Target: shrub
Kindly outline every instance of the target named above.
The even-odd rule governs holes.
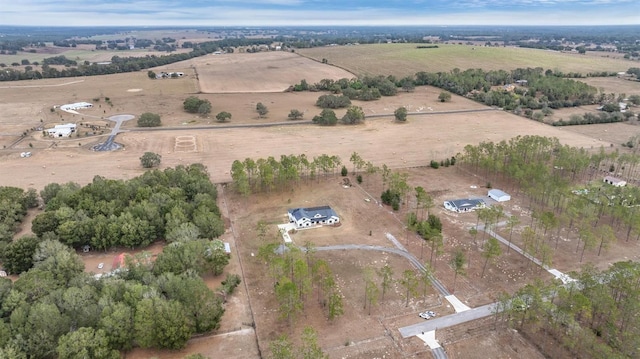
[[[400,193],[388,189],[382,193],[381,198],[382,202],[387,205],[391,205],[394,210],[398,210],[399,208],[401,198]]]
[[[150,168],[159,166],[161,161],[161,155],[151,152],[146,152],[140,157],[141,165],[145,168]]]
[[[137,123],[138,127],[156,127],[161,126],[161,119],[160,115],[152,113],[146,112],[141,115],[138,119]]]
[[[350,106],[351,102],[349,98],[343,95],[338,96],[329,94],[330,95],[323,95],[318,98],[316,104],[318,107],[335,109],[338,108],[344,108]]]
[[[348,171],[346,167],[346,166],[343,165],[341,170],[341,174],[344,178],[345,177],[348,175]]]
[[[430,167],[436,169],[440,168],[439,167],[439,162],[434,160],[431,160],[430,163]]]

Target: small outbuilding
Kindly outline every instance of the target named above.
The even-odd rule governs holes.
[[[494,200],[498,202],[505,202],[510,200],[511,196],[507,193],[499,189],[492,189],[488,191],[488,196]]]
[[[616,187],[622,187],[626,185],[628,183],[627,182],[621,179],[611,176],[605,176],[603,180],[603,182]]]

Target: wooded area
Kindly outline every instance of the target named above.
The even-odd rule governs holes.
[[[218,328],[224,310],[222,303],[240,281],[238,276],[228,275],[221,288],[215,292],[206,286],[201,276],[207,273],[221,275],[229,259],[222,242],[215,238],[225,230],[216,203],[216,190],[202,165],[148,171],[139,177],[126,181],[119,181],[96,177],[92,183],[83,187],[73,183],[48,185],[39,193],[46,211],[37,216],[33,225],[34,234],[11,241],[11,236],[1,242],[0,255],[4,268],[10,273],[21,273],[16,282],[0,277],[0,356],[5,358],[120,358],[120,352],[134,347],[180,349],[195,334],[209,332]],[[85,272],[85,265],[73,248],[90,244],[96,251],[116,247],[143,247],[160,238],[170,242],[156,258],[147,252],[124,256],[124,263],[101,276]],[[2,187],[0,201],[7,210],[6,220],[13,219],[15,223],[3,223],[12,232],[27,208],[33,206],[34,192]]]

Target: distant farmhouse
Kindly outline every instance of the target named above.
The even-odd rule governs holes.
[[[460,199],[456,200],[449,200],[442,203],[447,210],[459,213],[464,213],[473,211],[480,208],[485,208],[486,204],[483,199]]]
[[[622,187],[626,185],[628,183],[627,182],[621,179],[611,176],[605,176],[603,180],[603,182],[616,187]]]
[[[184,73],[182,72],[161,72],[158,74],[156,74],[156,79],[171,78],[179,78],[184,76]]]
[[[55,128],[48,129],[46,130],[49,136],[52,137],[70,137],[72,133],[75,133],[77,128],[76,124],[70,123],[66,123],[68,124],[57,125],[53,127]]]
[[[332,225],[341,222],[335,211],[330,206],[321,206],[319,207],[304,208],[288,209],[288,215],[290,223],[294,223],[298,228],[315,226],[318,225]]]
[[[75,110],[91,108],[93,107],[93,104],[86,102],[79,102],[77,103],[67,104],[60,106],[60,109],[64,111],[68,111],[70,110],[75,111]]]

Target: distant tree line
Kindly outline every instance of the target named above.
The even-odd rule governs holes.
[[[585,83],[566,77],[581,77],[581,74],[568,74],[539,68],[520,68],[512,71],[472,69],[464,70],[455,69],[449,72],[428,73],[423,71],[401,79],[391,76],[382,76],[334,80],[324,79],[311,85],[305,80],[290,87],[290,91],[327,91],[332,93],[321,95],[315,104],[324,109],[332,109],[348,107],[353,99],[365,101],[378,99],[382,96],[394,96],[399,89],[409,92],[414,90],[415,86],[432,86],[447,90],[440,94],[438,99],[443,102],[449,101],[452,93],[470,98],[489,106],[494,106],[531,118],[542,119],[534,115],[534,110],[542,110],[543,117],[551,114],[551,109],[555,109],[599,103],[603,104],[605,111],[615,113],[596,117],[586,116],[585,123],[619,122],[632,117],[632,113],[624,115],[614,108],[615,97],[604,93],[599,93],[598,89]],[[314,117],[314,122],[321,124],[335,124],[329,112]],[[636,75],[636,68],[629,68],[628,73]],[[503,86],[517,84],[508,89]],[[576,118],[572,124],[579,124]]]
[[[629,117],[633,116],[633,112],[627,112],[623,113],[619,112],[613,112],[611,113],[602,111],[597,114],[591,113],[585,113],[582,115],[575,114],[570,116],[569,120],[566,121],[562,119],[558,121],[552,123],[553,126],[561,126],[582,125],[589,124],[608,123],[621,122],[626,121]]]
[[[282,155],[279,161],[272,157],[266,159],[262,158],[256,160],[248,158],[243,161],[237,160],[234,161],[231,168],[231,176],[233,181],[234,187],[238,193],[245,195],[258,192],[269,192],[275,190],[282,190],[290,188],[298,183],[303,179],[310,180],[318,179],[321,174],[326,176],[330,174],[335,175],[336,171],[342,163],[338,156],[331,156],[324,154],[310,160],[303,154],[301,155]]]
[[[99,75],[132,72],[182,61],[212,53],[218,50],[220,46],[215,42],[212,41],[194,44],[193,50],[187,53],[171,54],[160,56],[153,55],[144,57],[125,57],[113,56],[109,64],[100,64],[85,62],[78,64],[73,64],[74,61],[66,59],[64,55],[56,56],[54,61],[68,67],[59,70],[47,64],[43,62],[41,70],[32,69],[28,71],[21,71],[17,69],[6,69],[0,73],[0,81],[9,81],[44,78],[55,78]]]

